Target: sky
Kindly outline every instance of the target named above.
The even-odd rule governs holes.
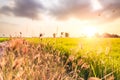
[[[120,0],[0,0],[0,36],[3,36],[3,34],[6,36],[13,35],[11,36],[15,36],[19,35],[19,32],[22,32],[23,36],[39,36],[40,32],[41,33],[45,34],[46,37],[51,37],[53,33],[57,33],[60,34],[60,32],[67,32],[73,37],[78,37],[91,31],[92,32],[97,32],[101,34],[102,33],[106,32],[114,34],[120,34]]]

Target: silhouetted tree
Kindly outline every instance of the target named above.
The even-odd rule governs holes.
[[[112,37],[115,38],[119,38],[120,36],[116,34],[112,34]]]
[[[65,35],[65,37],[69,37],[69,33],[66,32]]]
[[[5,37],[5,34],[3,34],[3,37]]]
[[[108,33],[104,33],[103,32],[102,37],[107,38],[111,37],[112,36]]]
[[[53,38],[56,38],[56,33],[53,33]]]
[[[39,36],[41,38],[43,35],[41,32]]]
[[[22,32],[20,32],[20,37],[22,37]]]
[[[119,38],[120,36],[116,34],[114,34],[104,33],[102,36],[102,37],[107,38]]]
[[[63,37],[64,32],[61,32],[61,37]]]

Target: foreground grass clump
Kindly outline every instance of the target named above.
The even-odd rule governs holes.
[[[44,38],[40,40],[39,38],[30,38],[26,40],[35,43],[42,43],[47,44],[48,49],[46,50],[51,51],[50,47],[48,46],[52,45],[55,49],[60,51],[60,53],[67,56],[67,58],[72,57],[72,63],[70,62],[68,63],[69,67],[70,68],[74,66],[75,65],[80,72],[78,72],[79,76],[83,77],[86,80],[90,77],[98,77],[102,79],[103,80],[119,80],[120,78],[120,63],[119,65],[120,57],[120,39],[118,38]],[[67,69],[67,71],[71,71],[71,69]],[[85,67],[86,68],[87,66],[87,69],[85,69],[83,68]]]
[[[77,79],[81,80],[77,73],[77,68],[75,64],[73,68],[71,65],[71,68],[68,72],[68,63],[70,63],[72,59],[73,58],[66,58],[66,56],[62,56],[59,51],[52,49],[52,47],[49,48],[51,48],[51,52],[48,52],[48,47],[46,48],[47,45],[39,44],[35,44],[26,42],[24,39],[20,39],[16,38],[18,39],[11,39],[8,43],[9,46],[6,47],[5,52],[0,58],[0,80],[79,80]]]

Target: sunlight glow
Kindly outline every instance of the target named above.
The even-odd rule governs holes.
[[[97,10],[102,9],[102,6],[98,0],[91,0],[91,5],[93,9],[93,10]]]
[[[95,34],[96,33],[98,32],[96,28],[94,27],[85,27],[83,30],[83,34],[87,36],[88,37],[93,37]]]

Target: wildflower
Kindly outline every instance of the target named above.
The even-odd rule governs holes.
[[[0,66],[3,67],[6,63],[6,62],[5,58],[1,57],[0,60]]]
[[[23,63],[24,59],[25,58],[19,58],[21,59],[17,59],[14,61],[13,68],[14,70],[17,66],[18,67]]]
[[[82,49],[83,49],[83,45],[81,44],[79,44],[79,48]]]
[[[74,56],[72,55],[70,55],[69,58],[70,61],[73,61],[74,60]]]
[[[114,75],[113,75],[109,77],[108,76],[107,80],[114,80]]]
[[[86,63],[84,63],[81,67],[81,69],[85,68],[83,69],[88,69],[89,67],[90,66]]]
[[[2,55],[3,51],[3,47],[1,45],[0,47],[0,57]]]
[[[101,64],[105,64],[105,60],[104,62],[101,58],[100,62],[101,60]]]
[[[20,66],[19,71],[16,76],[17,78],[21,77],[24,72],[23,68],[21,67]]]
[[[98,55],[102,53],[103,49],[102,51],[102,48],[99,48],[97,51],[97,53]]]
[[[22,52],[25,54],[26,53],[28,53],[28,47],[26,46],[22,48]]]
[[[0,80],[3,80],[3,77],[0,72]]]
[[[19,48],[19,46],[23,44],[23,39],[19,38],[15,39],[11,39],[9,42],[9,47],[12,48]]]
[[[77,66],[78,65],[79,66],[83,64],[83,60],[82,59],[78,60]]]
[[[84,80],[84,79],[80,77],[79,80]]]
[[[91,77],[87,80],[102,80],[100,79],[95,77]]]
[[[107,56],[110,51],[110,47],[106,47],[105,53]]]

